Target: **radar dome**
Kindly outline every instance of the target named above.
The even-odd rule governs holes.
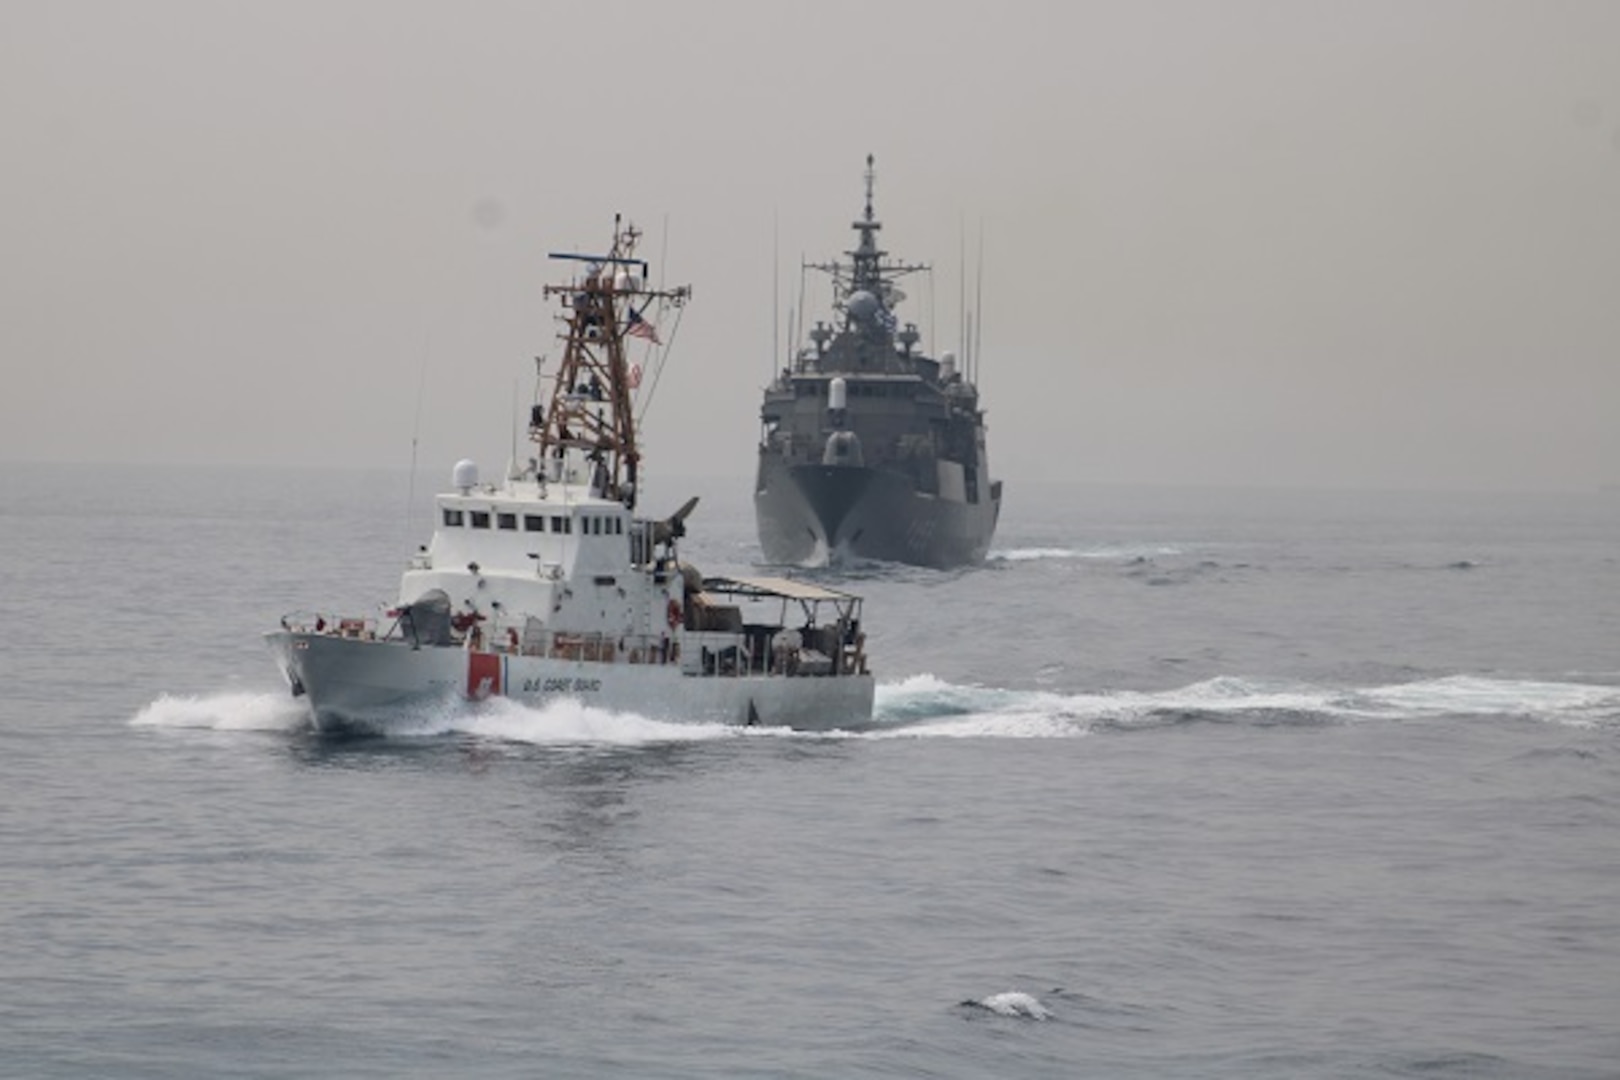
[[[477,463],[469,459],[462,459],[456,463],[453,469],[452,479],[453,485],[464,495],[479,483]]]
[[[858,290],[850,295],[846,305],[849,315],[856,320],[869,321],[875,316],[881,305],[877,297],[867,290]]]

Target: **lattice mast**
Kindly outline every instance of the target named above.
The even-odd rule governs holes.
[[[562,480],[571,468],[584,464],[596,493],[635,506],[640,458],[632,397],[640,381],[640,368],[630,365],[626,339],[639,338],[658,345],[657,316],[667,306],[680,307],[690,295],[690,287],[652,288],[647,285],[648,264],[634,255],[641,231],[615,217],[614,243],[608,255],[550,253],[551,258],[586,263],[583,276],[567,284],[545,286],[544,294],[561,298],[563,355],[552,383],[549,403],[532,417],[530,437],[539,447],[542,476]]]
[[[820,271],[830,276],[833,282],[834,308],[842,312],[849,297],[857,291],[866,291],[876,296],[887,310],[892,311],[906,297],[894,284],[899,277],[932,269],[928,264],[891,262],[884,258],[889,254],[877,246],[877,233],[883,228],[874,211],[875,163],[873,155],[867,154],[865,174],[865,201],[862,218],[853,222],[851,227],[860,235],[857,247],[844,253],[850,258],[847,263],[802,263],[803,269]]]

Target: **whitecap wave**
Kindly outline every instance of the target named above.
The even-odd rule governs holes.
[[[1038,1020],[1045,1020],[1053,1017],[1051,1011],[1034,995],[1020,991],[1005,991],[977,999],[967,999],[962,1005],[983,1009],[1001,1016]]]
[[[163,695],[140,710],[130,723],[137,726],[228,731],[290,731],[307,727],[310,721],[307,707],[284,692],[227,692],[201,695]]]

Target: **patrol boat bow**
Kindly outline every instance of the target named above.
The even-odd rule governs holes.
[[[635,517],[641,464],[634,411],[641,370],[626,357],[636,338],[658,345],[658,313],[683,307],[691,290],[650,288],[645,261],[635,258],[636,230],[616,226],[609,255],[552,255],[584,265],[579,279],[544,289],[560,303],[564,354],[546,402],[532,406],[530,432],[537,454],[498,485],[481,483],[471,460],[455,465],[452,490],[436,496],[436,530],[402,575],[397,603],[380,616],[289,616],[266,638],[296,696],[307,696],[316,728],[382,731],[412,720],[417,711],[502,695],[532,704],[569,696],[603,708],[680,721],[781,725],[814,730],[857,727],[871,718],[874,688],[864,649],[859,596],[810,584],[773,578],[703,578],[676,550],[696,498],[662,520]]]

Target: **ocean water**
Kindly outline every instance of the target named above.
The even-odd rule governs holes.
[[[876,566],[813,575],[862,591],[879,690],[876,730],[832,736],[671,725],[565,702],[540,711],[505,702],[430,718],[412,738],[336,741],[313,736],[258,639],[287,610],[367,610],[390,597],[404,554],[425,537],[428,484],[392,474],[3,465],[0,574],[0,1075],[24,1077],[1557,1077],[1620,1077],[1620,495],[1353,494],[1041,487],[1010,478],[1004,523],[987,566],[949,573]],[[684,553],[706,571],[748,571],[756,558],[745,481],[665,481],[649,489],[651,508],[703,495]]]

